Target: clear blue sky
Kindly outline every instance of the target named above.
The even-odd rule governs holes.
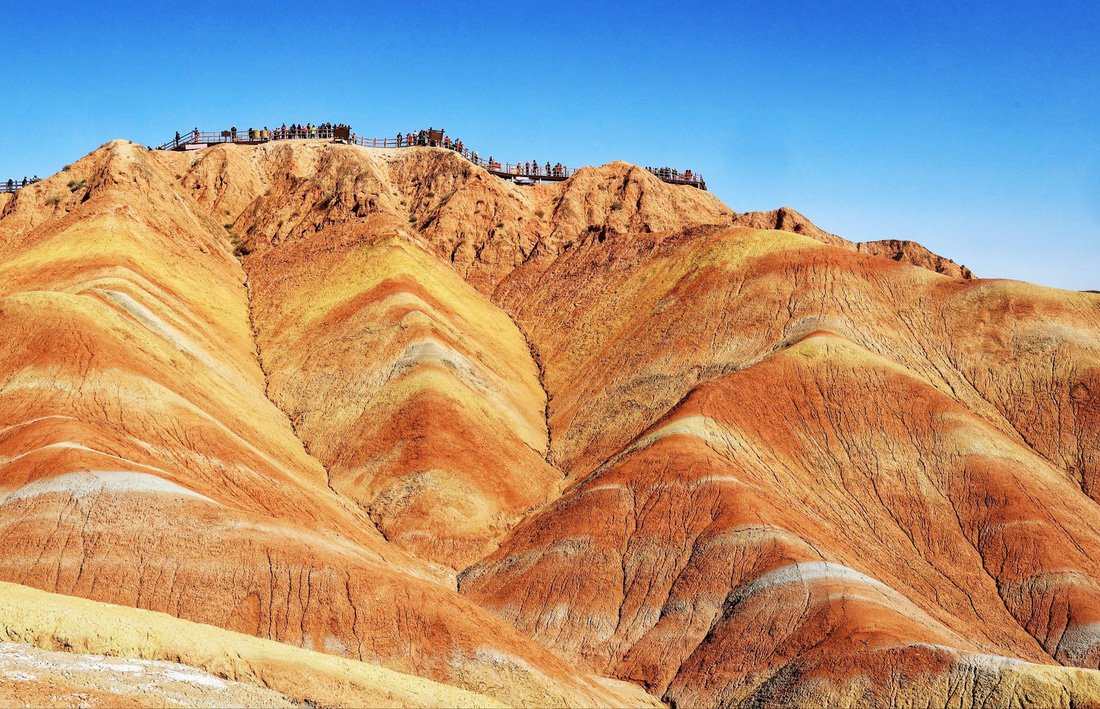
[[[6,3],[0,13],[0,41],[6,66],[0,73],[0,176],[48,175],[114,137],[159,144],[178,130],[329,120],[350,123],[362,135],[384,135],[432,124],[497,157],[595,165],[612,160],[695,169],[706,177],[712,191],[738,212],[792,206],[824,228],[851,239],[912,238],[988,277],[1011,277],[1070,289],[1100,288],[1100,3],[1096,2],[716,2],[525,2],[473,3],[237,2],[228,9],[214,2],[43,2]]]

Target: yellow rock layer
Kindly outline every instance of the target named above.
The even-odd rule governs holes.
[[[0,641],[27,643],[39,648],[131,659],[174,662],[198,668],[218,677],[271,690],[292,701],[328,706],[399,707],[494,707],[503,706],[489,697],[370,664],[348,660],[202,624],[188,622],[163,614],[59,595],[9,583],[0,583]],[[147,703],[157,703],[157,697],[147,697]]]

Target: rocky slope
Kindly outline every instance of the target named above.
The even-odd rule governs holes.
[[[782,230],[804,235],[826,243],[918,266],[955,278],[971,279],[975,276],[969,269],[934,253],[916,242],[893,239],[865,242],[852,242],[818,228],[804,216],[788,207],[764,212],[753,212],[737,215],[732,224],[760,229]]]
[[[0,701],[36,706],[55,704],[125,706],[299,706],[309,702],[326,706],[453,707],[495,707],[501,704],[487,697],[379,667],[174,618],[167,615],[64,596],[12,584],[0,584]],[[78,653],[68,658],[57,650]]]
[[[946,705],[955,689],[941,674],[1010,666],[1028,674],[1020,660],[1094,667],[1100,655],[1094,645],[1099,567],[1087,550],[1100,548],[1095,504],[1048,462],[971,413],[915,373],[833,334],[813,333],[753,366],[703,384],[622,452],[515,531],[504,548],[465,573],[463,591],[537,639],[592,669],[634,679],[680,705],[777,701],[816,705],[821,698],[814,686],[831,682],[841,695],[872,704],[927,696],[932,705]],[[1043,696],[1087,675],[1047,671]],[[912,675],[902,678],[883,669],[902,665]],[[561,610],[586,607],[583,618]],[[1057,614],[1037,615],[1035,608],[1058,609]],[[990,688],[973,687],[975,699]]]
[[[908,241],[856,244],[820,230],[792,209],[736,214],[707,192],[669,185],[624,162],[583,170],[564,183],[519,188],[439,149],[373,150],[314,141],[155,154],[119,141],[0,204],[0,580],[90,600],[83,652],[183,662],[233,682],[242,677],[164,650],[138,652],[110,632],[115,604],[153,611],[367,666],[443,683],[469,700],[520,705],[886,705],[969,706],[1033,702],[1068,706],[1100,701],[1100,398],[1100,297],[985,279]],[[345,696],[261,682],[292,701],[385,703],[378,695]],[[230,657],[250,641],[232,634],[213,657]],[[44,637],[31,619],[13,640]]]

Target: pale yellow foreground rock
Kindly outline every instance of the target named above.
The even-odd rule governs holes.
[[[232,707],[292,707],[296,705],[280,694],[245,683],[225,681],[214,675],[180,663],[127,659],[86,654],[45,650],[22,643],[0,643],[0,707],[86,707],[90,706],[127,707],[170,706],[207,708]]]
[[[223,697],[225,703],[237,698],[252,706],[286,706],[287,700],[326,706],[440,707],[497,707],[501,704],[485,696],[366,663],[348,660],[177,618],[163,614],[50,593],[20,585],[0,582],[0,642],[23,642],[39,648],[138,660],[180,663],[203,671],[192,676],[221,679],[270,690],[252,692],[235,685],[226,685],[233,691]],[[71,687],[95,687],[95,667],[66,672]],[[11,705],[19,696],[12,676],[0,676],[0,705]],[[144,705],[174,703],[171,696],[145,695]],[[132,706],[126,686],[119,686],[115,699]],[[178,686],[164,683],[165,692],[184,691]],[[60,695],[57,704],[65,706],[65,695]],[[36,703],[50,698],[39,694]],[[34,674],[33,666],[24,671]]]

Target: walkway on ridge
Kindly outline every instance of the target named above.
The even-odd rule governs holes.
[[[345,130],[313,127],[309,130],[295,130],[278,128],[273,130],[262,129],[210,131],[193,130],[161,145],[155,149],[180,151],[202,149],[212,145],[229,143],[247,145],[257,145],[280,140],[332,140],[369,148],[437,147],[451,150],[498,177],[518,182],[528,181],[563,181],[574,175],[581,168],[572,168],[559,165],[540,166],[521,163],[506,163],[480,157],[477,152],[455,144],[444,145],[443,130],[421,131],[423,138],[414,133],[411,142],[404,137],[382,138],[364,138]],[[706,190],[705,181],[696,175],[688,176],[663,168],[649,170],[651,174],[667,183],[687,185]]]

